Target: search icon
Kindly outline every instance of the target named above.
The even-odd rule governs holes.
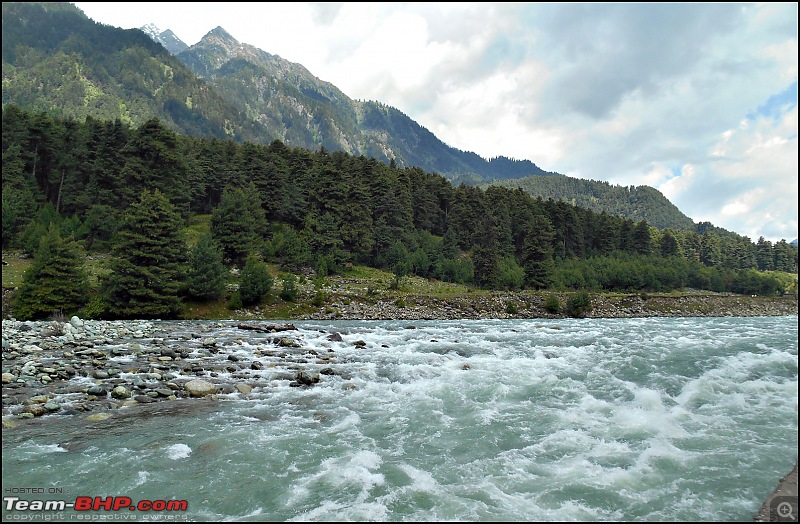
[[[776,513],[781,519],[785,519],[794,520],[793,509],[792,504],[785,501],[778,504],[776,508]]]

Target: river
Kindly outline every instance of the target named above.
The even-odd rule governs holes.
[[[186,501],[186,511],[30,511],[4,501],[3,521],[40,520],[339,521],[749,521],[796,458],[798,437],[798,317],[771,317],[402,321],[302,321],[295,335],[305,348],[337,356],[316,369],[330,368],[313,387],[294,387],[275,359],[255,350],[265,347],[269,335],[238,330],[234,322],[205,323],[204,336],[214,336],[223,354],[263,361],[263,367],[248,372],[256,386],[249,394],[236,392],[203,399],[182,399],[153,406],[120,408],[121,416],[91,423],[79,415],[54,415],[3,432],[3,494],[22,500],[114,500]],[[158,329],[184,341],[200,321],[161,322]],[[329,341],[331,333],[341,333],[342,341]]]

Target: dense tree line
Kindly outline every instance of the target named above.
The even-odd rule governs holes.
[[[520,188],[455,186],[438,174],[323,149],[313,152],[276,141],[266,146],[212,138],[196,138],[175,134],[153,118],[135,129],[117,121],[59,119],[9,106],[3,108],[3,247],[35,252],[53,223],[62,237],[80,242],[86,251],[111,251],[112,274],[104,287],[117,316],[174,316],[181,296],[219,297],[218,256],[227,265],[252,268],[253,255],[291,270],[310,266],[320,275],[340,272],[350,263],[385,268],[400,277],[410,274],[497,289],[534,288],[641,290],[667,290],[687,286],[723,291],[772,294],[780,290],[777,281],[755,270],[797,271],[797,248],[783,241],[773,244],[736,235],[652,228],[648,223],[596,212],[552,199],[534,198]],[[210,237],[189,254],[180,232],[189,218],[197,214],[210,215]],[[162,304],[158,310],[147,310],[148,299]],[[134,282],[149,282],[154,288],[138,287]]]

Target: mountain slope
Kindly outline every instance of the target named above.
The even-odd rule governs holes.
[[[387,162],[393,159],[401,166],[414,166],[443,175],[454,182],[476,183],[487,180],[549,174],[529,161],[516,161],[505,158],[486,160],[474,153],[465,152],[444,144],[429,131],[398,110],[377,102],[352,100],[333,85],[316,77],[300,64],[293,63],[237,40],[222,28],[217,27],[204,36],[202,40],[176,56],[200,77],[208,81],[229,102],[244,109],[246,114],[266,127],[269,133],[278,137],[288,145],[316,150],[321,147],[374,158]]]
[[[61,116],[82,120],[89,116],[97,119],[112,120],[119,118],[122,122],[138,126],[154,117],[159,118],[168,128],[191,135],[254,140],[264,135],[258,124],[245,118],[236,107],[227,102],[158,44],[139,30],[124,30],[95,23],[76,7],[66,3],[2,3],[2,67],[3,77],[2,104],[12,103],[30,111],[45,111]]]
[[[660,192],[650,186],[626,186],[612,185],[606,182],[580,179],[560,175],[556,177],[528,177],[515,180],[498,181],[493,184],[511,188],[519,187],[535,197],[567,202],[597,212],[602,212],[631,219],[635,221],[645,220],[651,225],[661,229],[670,228],[678,230],[693,231],[697,228],[693,220],[685,215]]]
[[[334,86],[315,77],[302,66],[282,59],[247,44],[242,44],[218,26],[204,36],[202,40],[178,55],[179,59],[199,77],[205,80],[231,103],[243,108],[246,116],[264,125],[269,134],[294,147],[305,147],[312,150],[324,147],[330,150],[342,150],[348,153],[359,153],[360,139],[356,118],[356,104]]]

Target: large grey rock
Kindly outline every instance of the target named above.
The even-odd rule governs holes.
[[[119,385],[119,386],[114,387],[111,393],[111,396],[116,399],[123,399],[130,398],[131,394],[129,390],[123,386]]]
[[[193,397],[202,397],[216,393],[217,389],[215,385],[207,381],[200,379],[196,379],[188,382],[184,385],[184,389]]]

